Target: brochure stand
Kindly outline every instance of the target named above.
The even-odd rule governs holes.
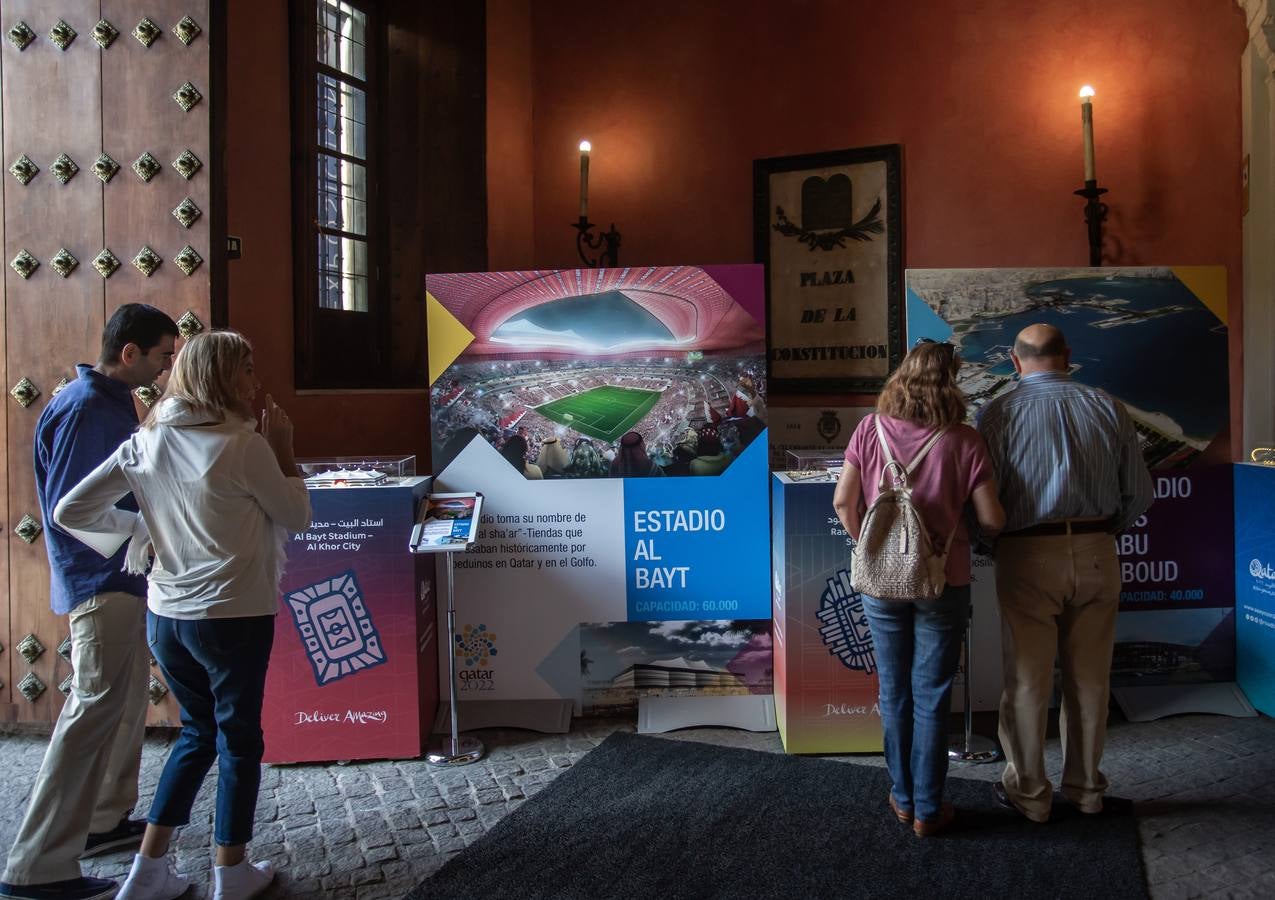
[[[409,544],[413,553],[443,553],[446,578],[447,618],[448,629],[447,644],[449,672],[450,734],[437,744],[431,745],[426,757],[428,764],[441,767],[461,766],[480,760],[484,754],[484,745],[477,738],[460,736],[457,697],[454,580],[453,558],[455,553],[467,551],[476,537],[483,495],[475,493],[462,494],[430,494],[422,505],[422,511]]]
[[[955,735],[950,738],[948,756],[950,761],[974,764],[995,762],[1001,758],[1000,752],[995,742],[988,738],[972,734],[971,661],[971,637],[973,610],[971,606],[964,637],[963,707],[964,719],[963,734]]]

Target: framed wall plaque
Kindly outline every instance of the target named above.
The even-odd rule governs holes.
[[[876,392],[902,358],[901,145],[882,146],[754,160],[754,209],[755,259],[766,265],[767,335],[769,384],[772,392]]]

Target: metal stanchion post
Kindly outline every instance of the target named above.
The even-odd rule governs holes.
[[[973,734],[972,722],[971,675],[971,639],[973,610],[971,606],[964,637],[963,707],[964,711],[964,723],[963,734],[954,735],[950,738],[948,755],[950,761],[973,764],[995,762],[1001,758],[1000,751],[994,741],[985,737]]]
[[[440,745],[431,747],[427,755],[427,763],[437,766],[458,766],[475,762],[482,758],[485,750],[480,740],[472,737],[461,737],[459,733],[455,647],[456,624],[455,618],[453,552],[444,552],[446,563],[447,608],[450,715],[450,737]]]

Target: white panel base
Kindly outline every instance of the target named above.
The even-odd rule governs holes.
[[[1236,683],[1209,683],[1205,684],[1178,684],[1112,688],[1111,693],[1126,718],[1133,722],[1145,722],[1172,715],[1194,713],[1226,715],[1234,717],[1256,717],[1257,713]]]
[[[638,733],[645,734],[660,733],[688,727],[730,727],[759,732],[777,730],[774,698],[772,694],[740,696],[684,697],[640,697],[638,704]]]

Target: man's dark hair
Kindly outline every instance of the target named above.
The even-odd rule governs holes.
[[[167,314],[155,307],[140,303],[129,303],[121,306],[112,314],[103,331],[100,361],[107,364],[114,364],[120,361],[123,348],[130,343],[134,344],[144,353],[149,352],[167,335],[177,336],[179,332],[176,324]]]
[[[1059,331],[1053,333],[1043,342],[1039,346],[1020,339],[1015,339],[1014,352],[1020,359],[1051,358],[1064,356],[1068,348],[1063,334]]]

